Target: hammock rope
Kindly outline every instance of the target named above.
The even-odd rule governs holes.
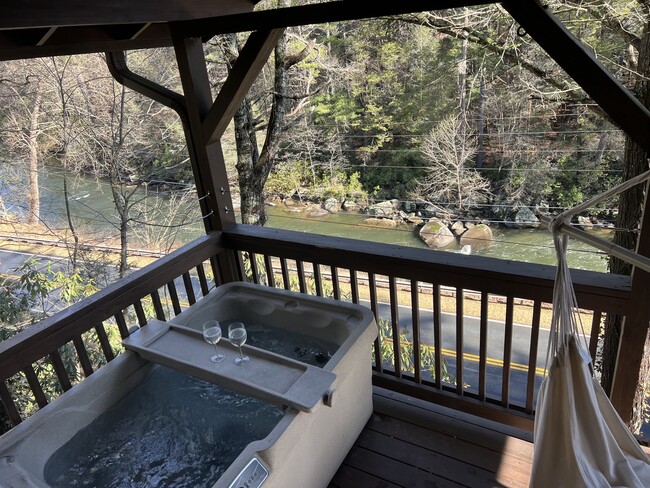
[[[552,233],[558,261],[553,297],[553,308],[544,379],[538,392],[534,432],[534,455],[530,484],[531,488],[594,488],[623,487],[646,488],[650,486],[650,460],[617,414],[598,381],[593,378],[593,371],[566,256],[569,237],[567,230],[572,216],[625,190],[650,179],[650,170],[585,202],[562,213],[550,221],[549,228]]]

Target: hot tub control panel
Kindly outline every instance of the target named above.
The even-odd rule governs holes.
[[[257,458],[253,458],[239,474],[235,480],[231,484],[229,488],[260,488],[270,473],[267,469]]]

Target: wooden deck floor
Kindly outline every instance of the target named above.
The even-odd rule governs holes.
[[[374,402],[374,413],[330,484],[330,488],[463,487],[523,487],[528,487],[533,451],[530,433],[511,428],[476,417],[437,406],[382,389],[375,389]]]

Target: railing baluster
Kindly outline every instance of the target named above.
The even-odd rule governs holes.
[[[200,285],[202,296],[206,296],[209,292],[209,288],[208,283],[203,265],[204,264],[200,264],[196,266],[196,269]]]
[[[64,364],[60,354],[57,349],[49,354],[55,373],[63,391],[68,391],[72,386]]]
[[[350,285],[352,302],[358,305],[359,301],[359,293],[357,277],[357,271],[350,269]],[[378,318],[375,319],[378,321]]]
[[[597,351],[600,328],[602,315],[602,311],[594,311],[592,319],[591,330],[589,345],[589,350],[592,360],[595,361]]]
[[[73,338],[73,343],[77,352],[77,354],[85,376],[87,377],[93,374],[93,368],[89,357],[84,343],[82,337],[79,335]]]
[[[39,407],[42,408],[48,404],[48,402],[41,385],[35,372],[32,365],[30,365],[23,370],[30,388]]]
[[[115,314],[114,317],[116,321],[120,334],[123,339],[129,336],[130,334],[123,312],[120,311]],[[158,302],[160,307],[162,311],[162,307],[160,304],[160,300],[158,296]],[[153,300],[153,293],[152,298]],[[155,307],[155,300],[154,305]],[[157,296],[157,291],[156,294]],[[163,316],[164,318],[164,313]]]
[[[413,356],[414,364],[414,373],[416,383],[421,383],[421,362],[420,339],[420,318],[419,295],[419,284],[416,280],[411,280],[411,299],[412,321]]]
[[[214,256],[209,259],[213,273],[214,281],[217,286],[221,285],[224,281],[216,258]]]
[[[533,315],[531,325],[531,340],[529,352],[529,359],[526,394],[526,403],[525,407],[526,413],[533,414],[533,401],[535,384],[537,367],[537,354],[539,339],[539,335],[541,311],[541,301],[535,300],[533,308]]]
[[[244,263],[243,254],[240,250],[236,252],[234,252],[235,270],[239,280],[242,281],[246,281],[245,267]]]
[[[147,319],[142,305],[141,300],[137,300],[133,304],[140,328],[146,325],[147,323]]]
[[[459,396],[463,394],[464,386],[463,370],[464,370],[463,356],[464,342],[464,290],[461,288],[457,288],[456,291],[456,392]]]
[[[184,272],[182,276],[183,283],[187,298],[190,306],[196,303],[196,299],[194,291],[194,287],[192,282],[192,278],[189,272]]]
[[[22,421],[22,419],[15,404],[11,395],[4,381],[0,383],[0,398],[11,421],[14,426],[19,425]]]
[[[433,301],[434,335],[435,359],[435,387],[441,390],[442,386],[442,343],[441,320],[441,310],[440,289],[440,285],[433,285],[432,295]]]
[[[271,257],[268,255],[264,255],[264,260],[265,268],[267,276],[267,283],[269,287],[275,288],[275,280],[273,268],[271,260]]]
[[[115,357],[115,356],[103,324],[100,324],[94,328],[96,332],[103,352],[105,357],[108,362],[112,361]]]
[[[505,332],[504,343],[503,366],[503,370],[501,404],[504,407],[508,407],[509,403],[509,393],[511,368],[512,346],[513,325],[514,303],[514,296],[508,296],[506,303],[506,311]]]
[[[260,283],[259,274],[258,268],[256,260],[256,254],[251,252],[249,254],[249,260],[251,268],[251,272],[253,281],[254,284],[258,284]]]
[[[150,294],[156,315],[157,320],[165,321],[166,319],[165,315],[160,296],[157,289]],[[128,336],[128,329],[127,334]],[[122,317],[123,319],[123,314]],[[126,323],[125,326],[126,328]]]
[[[296,265],[299,283],[299,291],[302,293],[306,293],[307,291],[305,276],[304,265],[302,261],[300,260],[296,260]]]
[[[379,327],[379,332],[378,336],[375,340],[374,346],[375,358],[375,367],[378,372],[382,372],[383,368],[381,350],[381,344],[383,340],[380,323],[380,318],[378,313],[376,284],[375,275],[372,273],[368,273],[369,292],[370,298],[371,310],[376,318],[377,323]]]
[[[315,286],[316,295],[322,298],[323,294],[323,290],[322,277],[320,267],[320,265],[316,263],[312,263],[313,275]]]
[[[283,281],[283,285],[285,290],[289,290],[291,289],[290,282],[290,277],[286,258],[280,258],[281,272]]]
[[[398,306],[399,306],[397,293],[396,280],[394,276],[389,276],[389,291],[391,315],[391,324],[393,339],[394,365],[395,376],[399,378],[402,376],[401,369],[401,349],[399,325],[399,313]]]
[[[486,370],[487,354],[488,318],[488,312],[489,294],[486,292],[482,292],[481,295],[480,320],[479,367],[479,389],[478,393],[480,401],[484,401],[486,397],[486,382],[487,374]]]
[[[179,299],[175,284],[173,280],[167,283],[167,287],[170,294],[170,297],[172,301],[172,305],[174,313],[174,315],[179,315],[182,311],[180,306]]]
[[[333,296],[335,300],[340,300],[341,297],[339,279],[338,270],[336,266],[331,266],[331,272],[333,292]]]

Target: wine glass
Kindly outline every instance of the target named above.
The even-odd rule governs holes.
[[[214,363],[220,362],[224,360],[225,356],[218,352],[217,345],[222,336],[221,326],[217,320],[207,320],[203,325],[203,336],[205,340],[209,343],[214,345],[215,349],[215,354],[210,357],[210,361]]]
[[[228,336],[232,344],[238,346],[239,350],[239,357],[235,357],[235,364],[239,366],[244,365],[249,362],[250,358],[243,355],[241,347],[246,341],[247,337],[247,333],[243,323],[239,322],[234,322],[229,326],[228,331]]]

